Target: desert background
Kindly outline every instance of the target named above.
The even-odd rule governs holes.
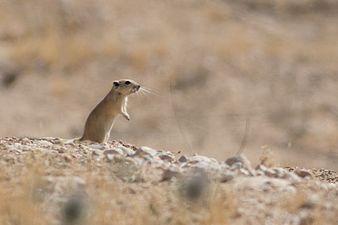
[[[119,117],[112,131],[112,139],[121,140],[139,146],[144,146],[176,152],[181,151],[188,154],[197,153],[223,160],[236,153],[240,147],[245,132],[246,120],[249,124],[244,152],[253,163],[269,150],[281,166],[323,167],[338,170],[338,2],[327,0],[236,0],[215,0],[211,1],[193,0],[179,0],[165,1],[149,0],[125,1],[109,0],[0,0],[0,136],[58,137],[73,138],[81,135],[85,120],[91,110],[110,90],[113,79],[130,78],[153,90],[153,94],[133,96],[129,99],[129,111],[131,122]]]

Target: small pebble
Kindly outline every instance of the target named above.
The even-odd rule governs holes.
[[[297,168],[295,171],[295,172],[298,176],[303,178],[307,177],[311,177],[313,176],[311,172],[305,169],[301,169]]]

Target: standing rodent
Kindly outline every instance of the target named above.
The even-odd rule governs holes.
[[[80,139],[80,141],[87,140],[93,141],[101,143],[108,141],[110,134],[112,128],[115,120],[120,113],[123,117],[130,121],[130,117],[127,111],[127,103],[129,95],[135,93],[139,90],[141,86],[136,82],[132,80],[126,79],[122,79],[120,80],[116,80],[113,82],[113,86],[111,90],[97,106],[92,110],[87,119],[84,130],[83,135]]]

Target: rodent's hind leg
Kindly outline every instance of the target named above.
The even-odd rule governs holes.
[[[107,141],[108,141],[110,137],[110,133],[109,132],[107,133],[106,134],[102,143],[107,143]]]
[[[103,143],[107,143],[109,141],[112,128],[113,127],[114,121],[113,121],[110,127],[106,133],[105,134],[105,135]]]

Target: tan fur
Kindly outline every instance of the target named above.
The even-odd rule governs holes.
[[[84,130],[83,135],[80,139],[80,141],[87,140],[103,143],[109,140],[111,130],[116,119],[118,115],[122,114],[121,115],[128,120],[130,120],[130,116],[127,112],[127,107],[128,95],[132,94],[138,91],[140,87],[140,85],[134,81],[125,79],[120,80],[113,81],[113,86],[111,90],[97,106],[92,110],[87,119]]]

